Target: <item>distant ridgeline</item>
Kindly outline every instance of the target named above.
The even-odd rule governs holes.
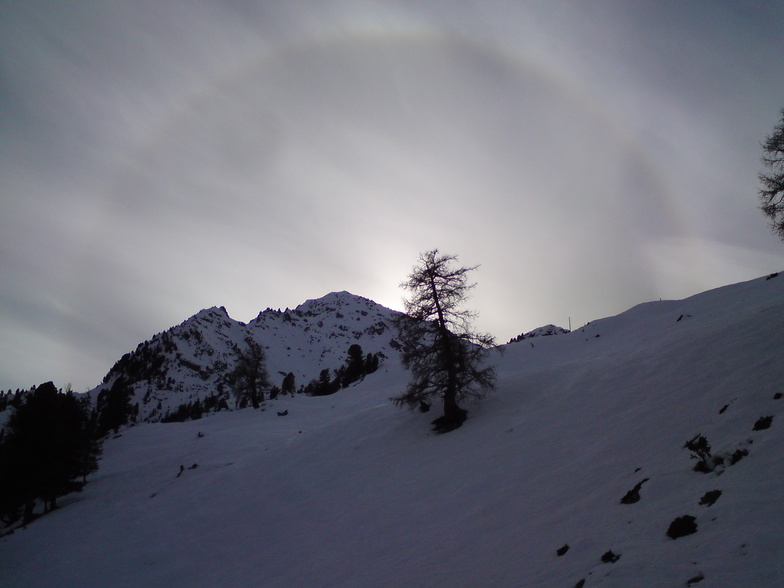
[[[389,357],[396,354],[392,321],[397,313],[370,300],[343,291],[305,302],[293,310],[265,310],[248,324],[230,319],[224,307],[204,309],[184,322],[142,343],[115,363],[100,385],[90,392],[99,413],[118,427],[129,422],[186,420],[219,410],[252,405],[280,394],[326,395],[346,387],[373,372]]]
[[[546,336],[550,336],[560,334],[565,334],[570,332],[569,330],[550,324],[522,334],[509,340],[509,344],[532,338]]]

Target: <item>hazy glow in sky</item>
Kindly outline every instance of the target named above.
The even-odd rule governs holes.
[[[472,306],[480,313],[478,327],[504,340],[547,323],[575,327],[648,300],[679,297],[779,270],[782,245],[769,232],[756,200],[759,142],[773,128],[784,100],[782,4],[759,1],[638,2],[634,1],[486,2],[171,0],[126,2],[30,0],[0,6],[0,389],[27,387],[51,379],[80,391],[98,384],[115,360],[141,342],[208,306],[224,305],[235,319],[248,321],[266,307],[292,307],[335,290],[346,290],[401,309],[401,283],[422,251],[436,247],[480,266]]]

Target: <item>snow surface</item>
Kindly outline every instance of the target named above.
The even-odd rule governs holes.
[[[225,412],[187,423],[143,423],[105,442],[101,466],[83,492],[63,498],[60,509],[0,540],[0,586],[573,586],[582,578],[587,586],[649,587],[682,586],[702,574],[704,587],[784,586],[784,399],[775,400],[784,370],[784,276],[728,286],[680,301],[651,302],[569,333],[535,339],[535,346],[511,343],[497,360],[499,379],[497,393],[470,408],[469,419],[460,430],[439,437],[428,432],[433,413],[397,411],[387,399],[402,390],[408,375],[392,360],[359,384],[327,397],[281,397],[260,410]],[[701,432],[717,454],[747,448],[747,457],[710,475],[696,472],[684,443]],[[665,535],[671,520],[686,514],[696,516],[698,533],[673,540]],[[645,477],[639,503],[624,505],[619,500]],[[723,492],[713,506],[699,505],[700,498],[711,489]],[[758,417],[773,415],[771,428],[753,432]],[[621,558],[615,563],[602,563],[601,556],[610,549]],[[565,543],[570,547],[562,557],[555,553]]]

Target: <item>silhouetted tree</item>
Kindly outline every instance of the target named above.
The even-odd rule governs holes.
[[[102,452],[102,448],[98,431],[98,422],[97,411],[91,408],[90,398],[86,396],[77,399],[82,415],[84,425],[81,432],[80,444],[82,448],[78,461],[77,474],[82,480],[82,485],[86,483],[86,479],[88,475],[98,470],[99,465],[98,460]]]
[[[378,370],[379,364],[380,362],[378,354],[368,353],[365,360],[365,373],[368,374],[372,373]]]
[[[781,109],[781,119],[772,132],[762,144],[763,151],[762,162],[765,169],[758,175],[762,186],[759,190],[762,211],[770,220],[772,230],[784,241],[784,109]]]
[[[133,395],[133,389],[124,378],[120,376],[108,390],[102,390],[99,394],[96,401],[97,419],[97,436],[104,436],[113,430],[117,432],[120,427],[128,423],[132,414],[131,399]]]
[[[410,292],[410,298],[404,300],[405,312],[396,321],[402,346],[401,360],[412,376],[405,393],[392,399],[399,406],[406,405],[412,409],[428,404],[431,398],[443,400],[444,414],[433,422],[435,432],[446,432],[460,427],[466,418],[467,412],[457,403],[469,397],[481,398],[496,385],[494,367],[484,365],[489,350],[495,343],[491,336],[473,332],[470,324],[476,313],[461,308],[474,284],[468,284],[467,274],[476,267],[452,267],[457,256],[440,254],[437,249],[422,254],[410,277],[400,285]]]
[[[14,520],[21,509],[24,523],[32,521],[34,508],[37,500],[43,500],[45,512],[55,508],[57,497],[77,488],[75,481],[79,476],[83,478],[97,467],[97,455],[99,450],[90,428],[90,417],[82,403],[71,393],[59,393],[52,382],[48,382],[39,386],[26,396],[24,403],[11,415],[7,425],[8,433],[0,448],[0,502],[4,521]]]
[[[293,396],[295,391],[295,377],[293,373],[289,372],[284,378],[282,382],[281,389],[281,394],[288,394]]]
[[[245,341],[247,346],[246,350],[240,353],[238,361],[229,379],[234,389],[238,404],[245,407],[249,401],[254,408],[258,408],[264,399],[264,392],[269,386],[269,382],[264,351],[256,341],[250,337],[246,337]]]
[[[181,404],[172,412],[167,412],[161,419],[161,423],[184,422],[190,420],[198,420],[204,415],[205,409],[201,401],[198,399],[194,401]]]
[[[343,371],[342,386],[345,387],[365,376],[365,359],[362,347],[358,344],[352,344],[348,350],[348,357]]]

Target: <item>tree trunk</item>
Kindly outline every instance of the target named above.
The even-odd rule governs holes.
[[[445,433],[451,431],[460,427],[467,418],[467,413],[464,409],[460,408],[457,402],[457,378],[456,369],[452,347],[451,334],[447,331],[444,337],[447,358],[449,362],[447,381],[447,388],[444,393],[443,399],[444,415],[433,422],[435,431],[439,433]]]
[[[441,433],[445,433],[460,427],[466,419],[467,412],[459,407],[457,403],[457,368],[452,345],[453,335],[449,330],[442,310],[434,276],[430,273],[430,286],[437,312],[440,335],[444,349],[447,372],[447,388],[444,392],[444,415],[433,422],[435,431]]]
[[[28,524],[33,520],[34,500],[30,499],[25,501],[23,517],[23,524]]]
[[[444,415],[449,422],[454,423],[456,429],[458,427],[466,420],[467,411],[459,407],[455,398],[454,395],[449,395],[444,397]]]

